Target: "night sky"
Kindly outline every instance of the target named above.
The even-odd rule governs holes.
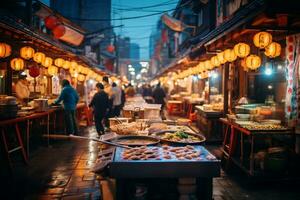
[[[149,59],[149,37],[152,30],[154,30],[156,23],[161,15],[154,15],[154,16],[136,19],[112,21],[112,25],[116,26],[122,24],[125,26],[121,28],[115,28],[115,32],[120,35],[125,36],[129,36],[132,42],[140,44],[141,49],[140,54],[142,59]],[[146,15],[158,12],[161,12],[175,8],[177,4],[178,0],[112,0],[112,18],[130,17]],[[166,5],[160,6],[141,9],[132,9],[138,7],[145,7],[154,6],[158,4],[164,4]],[[134,10],[135,11],[122,10],[118,10],[119,8],[126,9]]]

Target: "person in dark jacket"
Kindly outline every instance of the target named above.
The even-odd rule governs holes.
[[[89,107],[93,107],[93,111],[96,129],[99,136],[105,133],[104,132],[103,120],[107,115],[107,113],[109,109],[109,99],[108,94],[104,92],[104,85],[100,83],[98,83],[96,84],[97,92],[94,96],[90,104],[89,103]]]
[[[75,89],[71,86],[69,81],[65,79],[63,80],[62,81],[62,86],[63,88],[59,96],[54,102],[54,104],[58,104],[62,101],[63,101],[65,117],[66,130],[68,134],[72,135],[76,135],[78,134],[78,130],[76,116],[76,106],[79,100],[79,98],[78,94]]]
[[[153,91],[152,95],[154,99],[154,103],[156,104],[160,104],[162,105],[161,108],[161,115],[163,119],[165,118],[163,112],[165,105],[165,100],[166,94],[165,92],[161,87],[159,82],[156,87]]]

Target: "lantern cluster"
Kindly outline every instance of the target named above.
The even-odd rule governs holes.
[[[259,48],[261,49],[265,49],[265,52],[264,52],[267,57],[274,58],[280,56],[281,52],[281,45],[278,43],[272,41],[272,36],[270,33],[266,32],[260,32],[256,34],[255,33],[253,40],[254,45]]]

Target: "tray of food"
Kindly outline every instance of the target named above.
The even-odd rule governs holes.
[[[198,145],[194,146],[188,145],[180,147],[173,147],[164,145],[162,146],[144,146],[127,149],[117,147],[115,151],[113,160],[110,164],[109,171],[110,169],[110,176],[114,178],[152,178],[163,177],[168,178],[177,177],[214,177],[220,175],[220,161],[202,146]]]
[[[142,131],[146,129],[147,125],[145,123],[141,122],[133,122],[129,123],[122,123],[114,125],[110,127],[111,131],[116,133],[120,135],[136,135],[138,131]]]
[[[281,125],[273,124],[267,124],[251,123],[253,124],[246,125],[242,125],[240,126],[251,131],[284,131],[288,130],[288,128]]]
[[[157,138],[147,136],[129,135],[127,136],[119,136],[108,141],[119,144],[129,146],[140,146],[155,145],[159,143],[161,141]]]
[[[198,144],[203,143],[206,139],[204,136],[181,130],[175,131],[166,130],[168,131],[163,131],[155,133],[153,135],[161,140],[161,141],[170,143],[183,144]]]
[[[183,147],[173,147],[165,145],[161,147],[156,147],[150,146],[152,147],[143,146],[130,149],[125,149],[120,155],[120,159],[123,160],[142,160],[146,161],[155,160],[165,160],[174,161],[189,160],[194,161],[205,160],[216,160],[216,157],[211,154],[204,154],[201,149],[202,148],[191,146],[192,145],[187,145]]]

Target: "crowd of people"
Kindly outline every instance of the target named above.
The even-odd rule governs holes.
[[[122,109],[125,103],[126,97],[130,98],[136,96],[136,89],[129,83],[123,90],[121,86],[114,82],[111,85],[109,82],[109,78],[105,76],[102,81],[102,83],[96,83],[96,92],[93,96],[89,106],[93,111],[94,120],[97,132],[99,136],[105,133],[105,129],[109,127],[109,118],[115,117],[119,117]],[[71,135],[78,135],[78,128],[75,115],[76,107],[79,100],[78,92],[73,88],[68,80],[62,80],[62,90],[59,96],[53,104],[58,104],[63,101],[65,114],[66,129],[67,133]],[[148,83],[142,87],[141,95],[150,103],[161,104],[163,111],[165,104],[165,100],[166,94],[159,84],[154,88],[152,89]]]

